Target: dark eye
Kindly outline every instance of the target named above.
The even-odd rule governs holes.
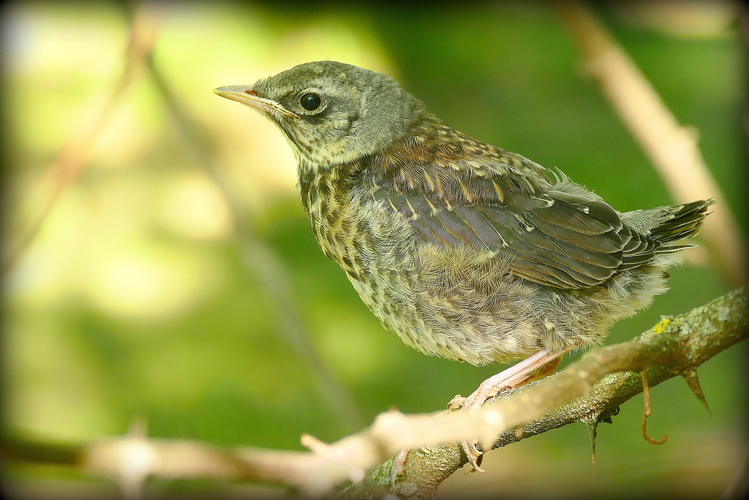
[[[307,93],[301,96],[300,101],[301,106],[306,110],[310,111],[314,111],[320,107],[322,101],[321,96],[315,93]]]

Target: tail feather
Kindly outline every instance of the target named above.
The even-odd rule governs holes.
[[[697,233],[708,214],[707,209],[715,201],[708,199],[670,207],[659,207],[648,210],[638,210],[620,214],[630,232],[630,239],[625,246],[619,271],[632,269],[658,261],[659,256],[666,256],[696,246],[684,241]]]
[[[697,247],[697,244],[681,244],[679,245],[666,245],[658,248],[656,252],[658,254],[674,253],[685,249]]]
[[[661,244],[655,252],[660,253],[672,252],[693,246],[689,244],[683,245],[670,244],[680,242],[695,235],[700,228],[707,214],[707,208],[715,202],[711,199],[688,203],[680,206],[671,207],[666,211],[664,218],[652,228],[649,235],[651,239]]]

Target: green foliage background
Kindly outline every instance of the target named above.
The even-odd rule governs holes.
[[[213,95],[215,86],[248,83],[308,60],[335,59],[391,74],[450,125],[477,138],[559,168],[622,211],[672,203],[665,186],[592,80],[584,76],[575,46],[551,8],[543,2],[442,4],[432,7],[356,4],[168,3],[152,62],[201,140],[186,138],[149,73],[140,73],[99,133],[87,168],[61,198],[35,240],[3,280],[3,429],[7,435],[77,442],[121,434],[134,416],[147,418],[149,436],[297,450],[302,432],[330,442],[366,426],[380,412],[394,406],[407,413],[440,410],[457,393],[466,394],[501,367],[475,367],[422,356],[388,334],[360,301],[339,268],[319,252],[294,187],[295,163],[279,131],[255,113]],[[612,424],[599,428],[597,477],[591,479],[588,430],[580,423],[487,455],[485,475],[454,476],[442,487],[444,496],[542,495],[575,494],[713,496],[727,489],[746,460],[744,348],[739,347],[704,365],[700,377],[713,414],[709,416],[682,381],[674,379],[654,389],[650,435],[670,435],[665,446],[650,446],[640,436],[641,400],[628,401]],[[123,69],[129,18],[113,3],[9,3],[3,17],[6,184],[6,255],[47,198],[45,173],[66,139],[90,122]],[[705,157],[743,228],[747,228],[746,145],[740,124],[745,90],[744,51],[735,24],[712,36],[673,36],[627,21],[617,10],[601,9],[602,17],[681,122],[696,127]],[[670,290],[643,313],[614,327],[608,342],[622,342],[656,323],[661,315],[684,312],[730,289],[708,256],[700,263],[673,270]],[[96,486],[56,468],[14,464],[4,479],[24,491],[83,491]],[[215,175],[229,187],[230,199],[246,224],[236,224],[226,198],[216,186]],[[168,483],[161,492],[193,491],[191,483]],[[277,289],[290,293],[287,303],[277,302]],[[258,248],[271,250],[270,262]]]

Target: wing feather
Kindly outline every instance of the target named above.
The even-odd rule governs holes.
[[[571,289],[598,286],[622,269],[636,266],[652,257],[655,243],[630,231],[617,212],[595,195],[580,188],[573,194],[548,186],[544,189],[527,179],[521,182],[512,177],[523,174],[490,167],[475,175],[476,167],[468,171],[440,165],[420,166],[415,169],[421,182],[413,183],[414,177],[403,171],[387,175],[392,184],[377,188],[374,199],[387,199],[388,205],[407,218],[415,232],[423,241],[449,247],[464,245],[494,251],[497,258],[509,263],[509,271],[521,278],[552,287]]]

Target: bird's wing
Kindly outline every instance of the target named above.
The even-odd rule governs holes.
[[[530,178],[512,169],[481,169],[431,165],[410,167],[408,172],[396,172],[388,176],[388,182],[372,193],[375,199],[386,199],[390,207],[407,218],[417,235],[425,241],[448,247],[466,245],[495,252],[497,257],[509,263],[509,271],[516,276],[544,285],[567,289],[588,288],[602,283],[618,271],[639,265],[653,256],[653,242],[630,230],[622,221],[616,211],[594,194],[579,188],[566,192],[551,185],[541,187]]]

